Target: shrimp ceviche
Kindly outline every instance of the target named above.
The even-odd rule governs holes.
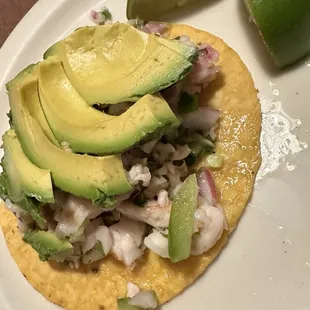
[[[35,251],[42,262],[56,263],[76,275],[89,266],[110,266],[111,262],[118,261],[117,266],[122,269],[121,275],[133,275],[146,265],[145,260],[152,255],[173,265],[205,254],[216,245],[230,225],[214,177],[225,165],[225,157],[218,147],[220,122],[226,112],[209,104],[203,97],[221,74],[220,53],[207,40],[191,38],[189,30],[178,35],[171,34],[172,25],[131,19],[128,23],[113,23],[108,21],[111,15],[92,12],[92,16],[99,25],[82,27],[64,39],[54,44],[44,55],[44,60],[29,66],[6,84],[11,108],[9,115],[10,127],[3,137],[4,156],[1,163],[3,171],[0,177],[0,194],[6,206],[16,217],[23,244],[27,243],[27,250]],[[117,296],[119,309],[154,309],[168,298],[161,296],[161,290],[155,285],[142,286],[133,276],[128,276],[124,295]],[[72,309],[96,309],[97,301],[87,308],[81,299],[72,305],[69,300],[61,305]],[[112,309],[116,306],[109,302],[106,309]]]

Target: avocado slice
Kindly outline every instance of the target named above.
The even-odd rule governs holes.
[[[41,104],[46,117],[53,132],[59,142],[65,141],[69,143],[72,150],[81,153],[88,153],[106,155],[120,153],[135,145],[143,140],[155,139],[160,137],[179,125],[179,121],[170,108],[167,102],[159,95],[146,95],[139,100],[125,112],[119,116],[112,116],[99,111],[88,105],[74,88],[67,77],[60,61],[54,57],[50,57],[39,64],[39,92]]]
[[[75,88],[90,105],[97,103],[118,103],[126,101],[135,102],[146,94],[151,94],[166,88],[182,79],[191,69],[193,65],[190,60],[194,57],[187,50],[184,53],[182,48],[177,52],[161,43],[163,39],[159,39],[153,34],[147,34],[128,24],[116,23],[110,25],[103,25],[95,27],[82,27],[63,40],[55,44],[45,53],[44,57],[55,55],[61,60],[68,77]],[[192,54],[197,54],[195,49]]]
[[[198,52],[198,48],[195,46],[188,44],[182,43],[176,39],[168,40],[164,38],[160,37],[156,37],[159,42],[164,45],[168,48],[174,51],[187,59],[188,61],[193,62],[197,60],[199,54]]]
[[[23,240],[28,243],[38,252],[40,260],[45,261],[52,259],[52,260],[57,259],[58,256],[71,256],[73,253],[73,247],[71,243],[65,240],[61,240],[57,238],[54,234],[46,231],[41,231],[38,230],[26,232],[24,236],[23,235]]]
[[[28,106],[28,109],[30,113],[38,122],[44,133],[47,137],[54,145],[59,146],[60,146],[54,135],[51,130],[40,106],[39,102],[33,102],[33,104]],[[31,74],[36,74],[36,64],[31,64],[28,66],[19,73],[13,80],[9,81],[6,85],[6,88],[9,92],[9,88],[17,85],[21,82],[22,82],[25,77]]]
[[[187,178],[173,200],[168,231],[168,238],[169,256],[172,262],[176,263],[189,257],[190,255],[192,235],[193,235],[194,221],[194,213],[197,206],[198,188],[197,179],[195,174],[188,176]]]
[[[24,152],[31,162],[40,168],[50,170],[53,183],[62,190],[73,194],[82,197],[101,203],[109,196],[115,195],[127,192],[132,188],[127,180],[120,155],[101,157],[75,154],[62,150],[56,146],[47,138],[37,120],[31,114],[28,108],[30,106],[40,106],[38,91],[38,80],[31,74],[27,74],[17,83],[9,83],[8,88],[9,99],[13,117],[13,125]]]
[[[14,198],[12,198],[10,186],[7,173],[4,170],[0,175],[0,198],[3,200],[9,199],[9,200],[23,209],[32,217],[34,221],[36,221],[39,226],[39,227],[44,228],[46,225],[46,220],[43,216],[40,209],[41,203],[35,199],[33,198],[24,196],[21,200],[17,201],[14,201]]]
[[[310,52],[310,1],[308,0],[251,0],[243,0],[251,13],[266,44],[278,67],[283,68],[297,61]]]
[[[7,174],[11,193],[11,199],[15,202],[19,202],[26,196],[33,197],[42,202],[49,203],[53,203],[54,199],[52,183],[50,174],[48,170],[40,169],[31,162],[24,153],[14,130],[10,129],[2,136],[3,142],[4,155],[2,163],[3,167]]]

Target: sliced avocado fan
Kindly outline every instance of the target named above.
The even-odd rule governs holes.
[[[104,201],[105,197],[119,194],[130,191],[131,187],[127,180],[120,156],[116,155],[115,156],[97,157],[86,155],[80,155],[61,150],[48,139],[36,118],[30,113],[30,107],[40,107],[37,78],[30,74],[26,74],[16,82],[8,83],[8,91],[10,104],[13,117],[13,126],[24,152],[31,162],[40,168],[45,169],[50,171],[53,183],[59,188],[74,195],[87,198],[96,201]]]
[[[139,100],[125,112],[119,116],[112,116],[99,111],[88,105],[74,88],[67,77],[60,61],[54,57],[50,57],[39,64],[39,92],[41,104],[48,122],[54,134],[59,142],[67,141],[74,152],[107,155],[120,153],[142,141],[158,138],[165,134],[175,127],[179,126],[179,121],[170,108],[167,102],[159,95],[146,95]]]
[[[115,24],[92,27],[82,27],[63,40],[56,43],[45,53],[44,58],[54,55],[62,62],[66,73],[73,86],[90,105],[98,103],[118,103],[126,101],[135,102],[145,95],[155,93],[172,85],[184,78],[193,66],[193,61],[197,56],[197,49],[176,41],[172,43],[165,39],[159,38],[153,34],[147,34],[128,24],[114,23]]]

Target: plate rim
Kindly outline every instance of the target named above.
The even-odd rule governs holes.
[[[4,68],[0,70],[1,75],[0,82],[1,89],[2,88],[8,75],[16,60],[19,57],[24,45],[36,34],[37,29],[39,29],[44,21],[49,18],[49,16],[55,13],[62,5],[66,1],[74,2],[71,0],[56,0],[52,1],[48,0],[38,0],[33,6],[25,15],[15,27],[5,41],[0,49],[0,68]],[[29,36],[25,36],[25,29],[28,29],[29,33]]]

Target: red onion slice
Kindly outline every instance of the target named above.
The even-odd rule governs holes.
[[[196,111],[189,113],[183,115],[183,124],[186,128],[196,130],[208,130],[214,126],[217,122],[218,119],[220,115],[220,111],[209,107],[198,107],[200,108]]]
[[[216,193],[216,189],[214,181],[211,173],[207,168],[203,168],[205,169],[200,170],[197,175],[197,179],[199,187],[199,195],[206,199],[210,205],[215,205],[217,200]]]

